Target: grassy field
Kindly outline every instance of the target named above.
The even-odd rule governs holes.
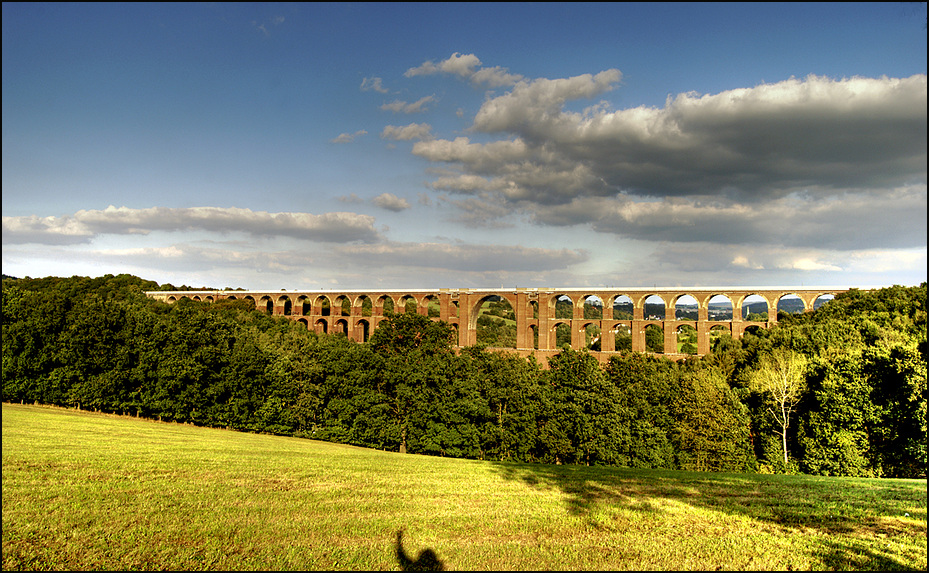
[[[927,497],[925,480],[883,480],[673,472],[469,461],[390,453],[299,439],[240,433],[62,409],[4,404],[2,410],[2,556],[4,569],[297,569],[399,569],[396,532],[404,530],[403,549],[412,559],[430,549],[445,569],[658,569],[691,570],[740,569],[926,569]]]

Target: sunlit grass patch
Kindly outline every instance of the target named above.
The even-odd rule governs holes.
[[[407,455],[299,439],[242,433],[60,409],[3,405],[3,561],[5,569],[397,569],[396,532],[404,530],[404,550],[413,557],[432,549],[447,569],[925,569],[926,559],[926,480],[884,480],[706,473],[486,462]]]

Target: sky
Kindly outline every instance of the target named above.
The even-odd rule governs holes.
[[[165,285],[263,290],[543,287],[807,286],[872,287],[919,284],[927,280],[927,36],[926,3],[538,3],[368,3],[352,4],[153,3],[53,4],[2,3],[2,273],[19,277],[131,274]]]

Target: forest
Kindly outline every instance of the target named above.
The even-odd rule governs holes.
[[[451,325],[412,312],[391,313],[364,344],[339,335],[315,334],[299,323],[258,311],[246,300],[205,303],[184,299],[171,305],[145,297],[144,290],[189,290],[125,275],[97,277],[2,278],[3,401],[55,405],[235,430],[295,436],[409,453],[491,460],[736,472],[799,473],[829,476],[926,477],[927,415],[926,285],[846,292],[811,313],[779,315],[777,326],[748,333],[739,341],[727,336],[716,339],[709,354],[676,362],[661,356],[623,351],[602,366],[588,351],[565,348],[544,367],[532,360],[478,346],[455,349]]]

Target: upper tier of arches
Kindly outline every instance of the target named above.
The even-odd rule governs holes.
[[[558,288],[373,290],[261,291],[149,291],[146,295],[169,303],[184,298],[209,302],[227,299],[251,300],[258,309],[298,321],[319,332],[340,332],[359,342],[365,341],[388,312],[414,312],[450,323],[458,331],[458,346],[469,346],[477,343],[481,323],[502,322],[516,335],[507,338],[506,346],[525,354],[534,353],[544,358],[567,344],[574,348],[595,348],[603,360],[621,348],[621,336],[628,336],[633,350],[662,352],[669,355],[681,354],[680,334],[685,331],[691,340],[683,354],[706,354],[713,333],[726,332],[737,339],[751,327],[766,328],[777,322],[777,312],[805,312],[813,310],[848,289],[823,287],[781,288],[725,287],[713,288],[694,287],[690,288]],[[664,342],[655,342],[655,333],[651,332],[651,342],[645,340],[648,328],[660,330]],[[493,321],[481,320],[490,305],[495,309]]]

